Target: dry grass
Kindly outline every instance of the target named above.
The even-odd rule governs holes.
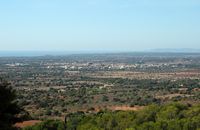
[[[136,111],[140,110],[144,108],[144,106],[136,106],[132,107],[128,106],[112,106],[107,108],[110,110],[114,110],[115,112],[115,110],[128,111]]]

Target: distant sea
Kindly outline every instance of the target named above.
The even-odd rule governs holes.
[[[67,55],[76,53],[74,52],[62,52],[46,51],[0,51],[0,57],[26,57],[41,56],[50,55],[54,56],[61,55]]]
[[[29,57],[44,56],[65,56],[73,54],[92,54],[107,53],[117,53],[113,51],[114,52],[110,51],[0,51],[0,57]]]
[[[155,50],[141,51],[98,51],[90,51],[92,50],[84,51],[0,51],[0,57],[29,57],[46,56],[65,56],[73,54],[97,54],[114,53],[126,53],[124,54],[131,53],[140,53],[138,54],[145,53],[164,53],[168,54],[175,53],[186,53],[186,54],[190,53],[194,54],[195,53],[199,55],[200,54],[200,50],[196,49],[153,49]]]

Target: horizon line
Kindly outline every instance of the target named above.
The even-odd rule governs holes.
[[[171,54],[175,53],[180,54],[200,54],[200,51],[198,51],[200,49],[195,49],[196,51],[192,50],[188,51],[184,50],[183,51],[177,50],[168,50],[168,51],[163,49],[159,50],[155,49],[154,50],[150,50],[136,51],[126,51],[110,50],[102,51],[102,50],[84,51],[78,51],[60,50],[5,50],[1,51],[0,49],[0,57],[30,57],[47,56],[65,56],[70,55],[93,54],[121,54],[126,53],[124,54],[131,53],[166,53]]]

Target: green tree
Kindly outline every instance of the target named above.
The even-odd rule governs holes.
[[[6,82],[1,80],[0,83],[0,129],[3,130],[12,130],[16,128],[13,128],[13,124],[17,122],[19,118],[18,119],[16,115],[20,113],[21,109],[20,108],[17,104],[16,99],[15,101],[16,97],[15,91],[9,86],[11,85]]]

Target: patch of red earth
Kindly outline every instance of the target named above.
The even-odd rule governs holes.
[[[30,120],[28,121],[20,122],[15,124],[14,126],[18,128],[22,128],[35,125],[36,124],[40,123],[43,121],[35,120]]]
[[[193,91],[200,91],[200,88],[194,88]]]

